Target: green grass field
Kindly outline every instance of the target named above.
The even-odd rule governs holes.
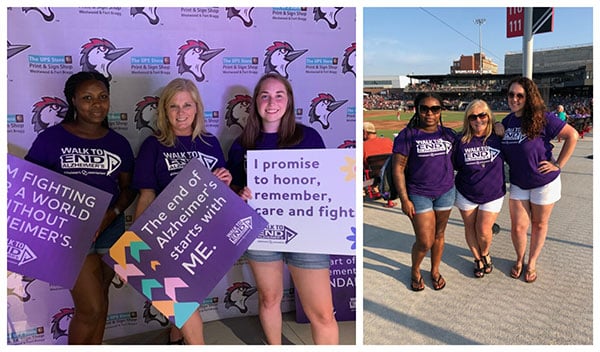
[[[400,127],[396,128],[384,128],[380,127],[396,123],[400,126],[404,126],[409,121],[413,114],[412,112],[402,112],[400,118],[401,123],[398,123],[395,111],[390,110],[388,114],[377,116],[369,116],[369,112],[364,112],[364,121],[374,122],[378,127],[377,131],[379,135],[392,139],[394,138],[394,134],[399,132]],[[452,127],[455,131],[459,132],[462,130],[462,126],[464,115],[464,111],[442,111],[442,120],[445,125]],[[503,111],[498,112],[494,112],[495,120],[500,121],[510,112]],[[385,122],[381,124],[377,124],[376,121]]]

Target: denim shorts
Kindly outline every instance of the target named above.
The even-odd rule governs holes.
[[[96,254],[106,254],[109,250],[125,231],[125,217],[123,213],[122,213],[115,218],[115,219],[98,237],[94,243],[92,243],[91,247],[88,254],[98,253]]]
[[[423,213],[431,211],[440,211],[451,210],[455,202],[455,187],[453,186],[450,190],[436,198],[429,197],[412,194],[407,195],[413,204],[417,214]]]
[[[246,255],[249,259],[258,262],[268,262],[283,261],[289,265],[304,269],[325,269],[330,267],[330,256],[327,254],[301,253],[265,251],[261,250],[247,250]]]

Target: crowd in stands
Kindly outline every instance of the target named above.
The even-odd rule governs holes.
[[[509,109],[506,96],[499,91],[495,93],[466,92],[468,93],[458,92],[455,94],[445,94],[444,105],[447,109],[454,110],[462,110],[471,101],[475,99],[481,99],[485,100],[493,111],[508,111]],[[363,100],[363,108],[370,110],[400,110],[407,111],[413,108],[412,103],[415,94],[406,93],[394,94],[386,96],[377,94],[372,94],[364,95]],[[570,95],[553,94],[551,98],[546,102],[548,109],[552,111],[559,105],[563,105],[568,116],[572,118],[591,117],[593,101],[591,97],[582,97],[574,95]],[[436,86],[427,84],[431,87]]]

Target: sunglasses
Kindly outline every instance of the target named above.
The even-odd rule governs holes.
[[[517,97],[518,100],[521,100],[525,98],[525,95],[521,93],[514,94],[516,93],[512,92],[509,92],[508,95],[509,98],[512,99],[516,97]]]
[[[478,119],[478,118],[482,120],[486,118],[487,118],[488,114],[485,112],[481,112],[483,113],[476,114],[472,114],[468,116],[469,121],[474,121]]]
[[[427,114],[430,110],[433,114],[437,114],[441,112],[442,108],[441,106],[433,106],[419,105],[419,112],[425,114]]]

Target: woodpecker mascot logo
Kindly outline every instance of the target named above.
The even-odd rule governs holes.
[[[160,19],[158,16],[156,7],[132,7],[130,10],[130,15],[133,17],[139,15],[146,18],[151,25],[156,25],[159,23]]]
[[[54,20],[55,16],[52,10],[48,7],[24,7],[23,6],[22,11],[26,13],[26,14],[30,12],[35,12],[39,13],[46,22],[50,22]]]
[[[19,53],[31,47],[31,45],[23,45],[11,44],[8,40],[7,43],[7,52],[8,56],[7,58],[9,59]]]
[[[210,49],[206,43],[200,40],[187,40],[185,44],[179,47],[177,63],[178,69],[178,73],[182,75],[187,72],[191,73],[197,82],[201,82],[205,80],[205,75],[203,72],[204,65],[220,53],[225,50],[224,48],[214,49]]]
[[[342,62],[342,73],[345,74],[350,71],[356,78],[356,74],[354,69],[356,65],[356,43],[352,43],[351,46],[345,49]]]
[[[291,44],[287,42],[276,41],[266,49],[264,64],[265,68],[265,74],[275,72],[286,78],[290,78],[287,71],[289,64],[308,51],[308,49],[298,50],[294,50]]]
[[[322,20],[326,21],[330,29],[334,29],[337,28],[338,24],[336,17],[339,12],[344,7],[316,7],[313,9],[314,19],[315,22]]]
[[[146,128],[150,129],[153,134],[156,130],[156,117],[158,105],[159,97],[155,96],[145,96],[142,100],[136,103],[135,114],[134,120],[136,123],[136,129],[139,130]]]
[[[74,308],[61,308],[60,311],[52,316],[51,325],[51,332],[54,340],[56,340],[62,336],[68,336],[68,327],[71,320],[74,314]]]
[[[339,108],[349,100],[344,100],[336,101],[334,97],[330,94],[326,93],[319,93],[317,97],[313,98],[311,104],[310,109],[308,114],[310,118],[310,123],[319,122],[324,130],[330,128],[329,115]]]
[[[249,116],[251,103],[252,98],[247,95],[235,95],[235,97],[228,102],[226,109],[225,117],[228,128],[229,127],[236,125],[242,129],[245,127],[248,116]]]
[[[230,19],[237,17],[241,20],[245,27],[251,27],[253,24],[253,19],[251,14],[254,8],[255,7],[226,7],[227,14],[227,18]]]
[[[150,301],[145,301],[144,306],[143,316],[145,324],[146,323],[148,323],[152,321],[157,321],[160,325],[161,326],[165,327],[165,326],[169,325],[169,319],[167,318],[155,308],[154,307]]]
[[[224,300],[226,310],[233,306],[238,309],[241,313],[245,313],[249,310],[246,304],[247,299],[252,295],[257,292],[257,289],[246,282],[236,282],[228,288]]]
[[[96,71],[102,74],[110,81],[112,77],[109,71],[109,66],[115,61],[131,50],[133,48],[117,48],[113,43],[106,39],[92,38],[89,42],[82,45],[80,64],[82,68],[82,70],[87,72]]]
[[[55,125],[63,121],[64,118],[68,109],[67,104],[62,99],[55,97],[42,97],[40,101],[34,103],[32,112],[33,114],[31,122],[34,127],[34,131],[38,133],[53,125]]]
[[[7,296],[14,296],[18,298],[22,302],[27,302],[31,299],[31,295],[29,291],[29,287],[35,280],[34,278],[23,276],[17,273],[7,272]]]

